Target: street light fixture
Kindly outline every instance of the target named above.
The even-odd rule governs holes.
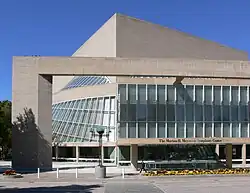
[[[103,126],[98,126],[96,129],[97,134],[98,132],[99,140],[98,138],[99,146],[99,166],[102,167],[103,165],[102,166],[103,160],[102,150],[103,142],[102,144],[102,139],[105,129]]]
[[[94,126],[94,131],[99,134],[98,135],[99,139],[98,138],[99,146],[99,163],[97,167],[95,167],[95,174],[97,178],[105,178],[106,176],[106,167],[102,165],[103,161],[103,157],[102,148],[103,147],[102,138],[104,134],[105,130],[108,127],[102,126]]]

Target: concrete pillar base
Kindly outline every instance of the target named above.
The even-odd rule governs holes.
[[[130,148],[130,155],[131,163],[131,167],[135,169],[136,172],[138,169],[138,145],[134,144],[132,144]]]
[[[226,144],[226,164],[228,168],[232,168],[232,144]]]
[[[96,166],[95,169],[95,177],[98,178],[105,178],[106,176],[106,167],[104,166]]]
[[[243,144],[242,147],[242,167],[246,167],[246,144]]]

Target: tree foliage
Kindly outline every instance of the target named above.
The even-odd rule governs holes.
[[[12,131],[11,114],[11,106],[12,106],[11,102],[6,100],[7,101],[0,101],[0,149],[0,155],[2,159],[6,157],[8,155],[9,151],[11,148],[11,135]]]

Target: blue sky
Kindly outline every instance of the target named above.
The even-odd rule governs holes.
[[[33,55],[56,56],[69,56],[83,43],[111,16],[117,12],[180,30],[236,48],[244,50],[250,53],[250,0],[145,0],[62,0],[0,0],[0,100],[11,99],[12,56]]]

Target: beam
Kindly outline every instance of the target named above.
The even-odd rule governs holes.
[[[39,74],[49,74],[65,76],[68,75],[86,75],[109,76],[157,76],[176,77],[209,78],[218,78],[241,79],[250,79],[250,65],[249,61],[235,61],[213,60],[184,59],[166,59],[158,58],[160,59],[146,58],[114,58],[110,57],[106,58],[95,57],[97,58],[89,57],[14,57],[14,64],[25,59],[30,62],[38,65],[38,70]]]

